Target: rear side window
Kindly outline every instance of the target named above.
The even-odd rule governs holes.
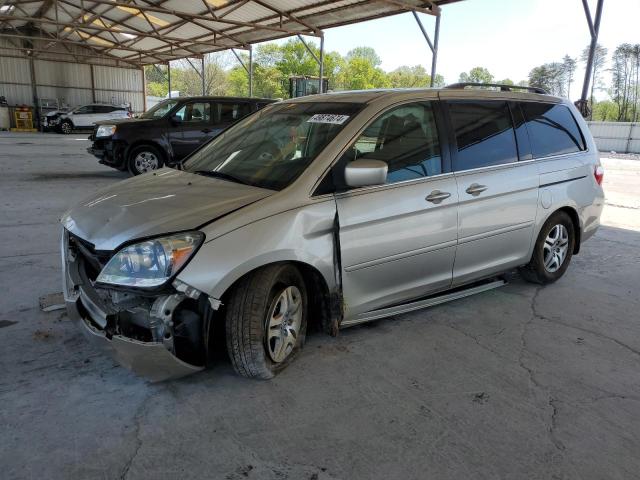
[[[533,158],[539,158],[548,156],[572,153],[585,150],[584,140],[575,119],[568,108],[562,104],[532,103],[524,102],[520,104],[525,118],[530,140]]]
[[[506,102],[449,102],[449,108],[450,116],[457,143],[457,154],[452,165],[456,171],[478,168],[487,166],[504,164],[518,161],[517,147],[510,112]]]
[[[214,104],[217,110],[216,123],[232,123],[251,113],[251,107],[249,103],[228,103],[220,103]]]

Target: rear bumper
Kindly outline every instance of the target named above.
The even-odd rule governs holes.
[[[78,327],[87,339],[98,349],[110,355],[121,365],[131,370],[135,373],[153,382],[175,379],[200,371],[205,367],[189,364],[178,358],[161,342],[145,342],[119,335],[110,335],[99,326],[108,324],[110,317],[118,316],[116,311],[110,311],[102,305],[102,301],[92,286],[88,285],[80,270],[78,259],[70,258],[67,231],[63,229],[61,246],[63,277],[63,290],[68,316]]]

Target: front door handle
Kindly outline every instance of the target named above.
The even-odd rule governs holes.
[[[484,185],[476,184],[478,183],[473,183],[466,189],[466,193],[471,194],[469,195],[477,196],[481,193],[485,191],[488,187]]]
[[[434,190],[424,199],[427,201],[436,204],[440,203],[451,196],[451,194],[447,192],[443,192],[438,190]]]
[[[205,128],[201,130],[201,132],[207,134],[213,131],[209,128]]]

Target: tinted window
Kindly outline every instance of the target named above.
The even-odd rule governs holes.
[[[442,173],[442,163],[436,125],[432,108],[429,102],[401,106],[385,113],[369,125],[346,154],[348,158],[343,164],[356,159],[375,159],[385,161],[388,165],[387,183],[391,183],[425,177]]]
[[[532,152],[534,158],[577,152],[585,149],[583,138],[576,122],[570,111],[565,105],[538,103],[522,103],[521,106],[523,110],[529,134]]]
[[[94,107],[95,113],[110,113],[117,109],[111,106],[101,105],[97,105],[95,106]]]
[[[450,115],[457,142],[457,156],[454,160],[454,170],[464,170],[514,162],[518,160],[516,143],[510,113],[506,102],[451,102],[449,105]]]
[[[195,102],[186,104],[177,110],[173,115],[181,118],[185,122],[201,123],[210,121],[211,117],[211,104],[208,102]]]
[[[232,123],[236,121],[250,113],[250,104],[246,103],[219,103],[214,105],[217,111],[216,123]]]
[[[74,111],[74,114],[90,114],[95,113],[95,107],[90,105],[86,106],[80,107]]]

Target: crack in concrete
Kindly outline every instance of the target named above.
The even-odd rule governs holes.
[[[488,346],[481,343],[477,337],[469,333],[462,329],[455,326],[451,323],[447,322],[443,325],[461,334],[466,337],[471,339],[480,347],[492,353],[498,357],[505,360],[510,360],[505,357],[498,352]],[[498,335],[503,332],[501,330]]]
[[[551,442],[558,451],[563,452],[566,448],[564,444],[558,439],[556,434],[558,410],[556,403],[558,401],[551,393],[549,388],[542,385],[535,377],[534,370],[525,364],[524,355],[528,348],[526,338],[527,331],[532,322],[536,319],[542,318],[536,308],[536,303],[539,295],[543,288],[542,286],[539,286],[531,298],[530,303],[531,314],[522,327],[520,338],[521,347],[519,357],[519,364],[523,370],[527,372],[530,383],[534,385],[536,389],[547,392],[548,398],[548,406],[551,407],[551,415],[548,421],[547,431]]]
[[[561,451],[564,451],[566,448],[564,444],[557,438],[556,433],[557,422],[558,408],[556,405],[557,399],[550,395],[548,403],[552,410],[552,414],[550,420],[550,424],[548,429],[549,435],[556,448]]]
[[[135,447],[131,455],[123,467],[119,476],[120,480],[125,480],[133,463],[139,452],[143,442],[140,436],[141,424],[145,411],[148,399],[152,396],[150,392],[148,395],[144,397],[134,416],[134,431]]]

